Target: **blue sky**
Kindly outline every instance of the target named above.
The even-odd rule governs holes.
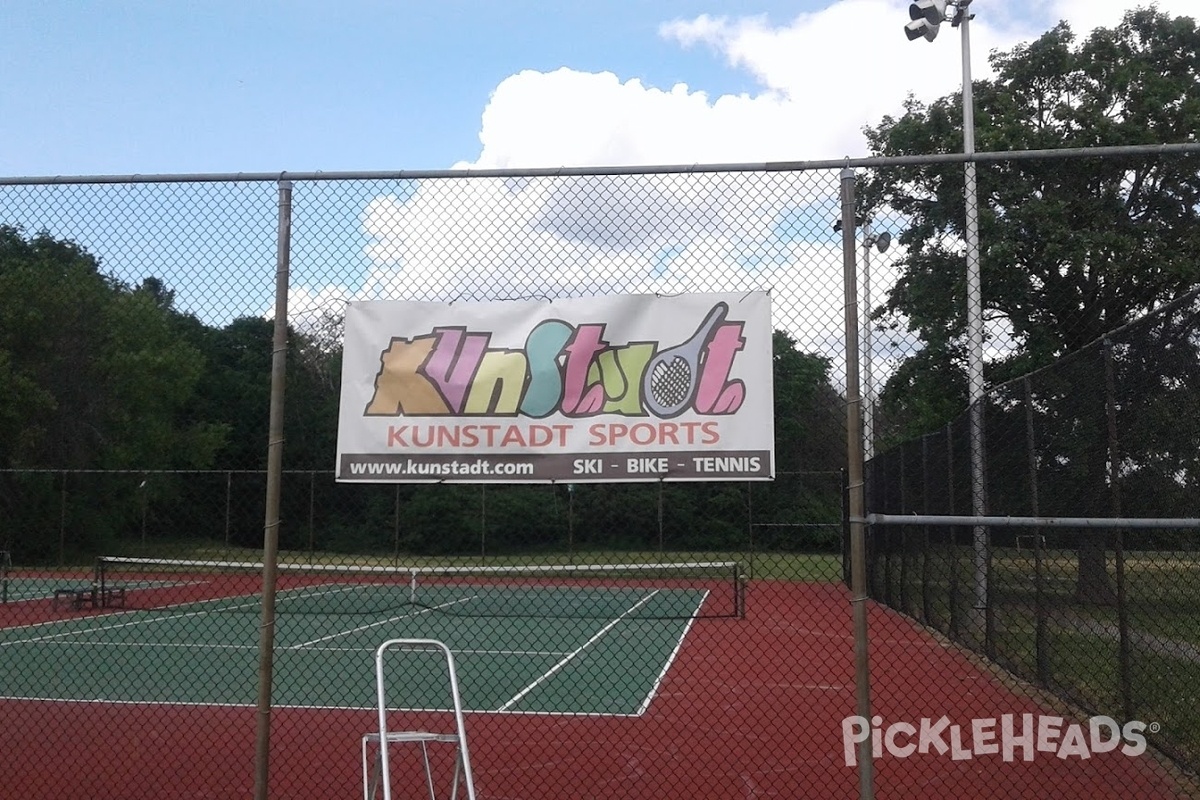
[[[860,129],[899,109],[908,90],[928,100],[957,90],[961,75],[958,33],[947,28],[935,43],[905,41],[908,2],[897,0],[632,0],[561,2],[522,0],[196,0],[3,0],[0,9],[0,176],[433,169],[458,166],[497,167],[814,160],[866,154]],[[1080,33],[1115,22],[1138,0],[973,0],[971,29],[974,75],[987,75],[987,51],[1029,40],[1064,18]],[[1168,13],[1195,13],[1196,0],[1158,0]]]

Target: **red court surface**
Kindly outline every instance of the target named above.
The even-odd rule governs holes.
[[[859,770],[846,764],[842,721],[855,712],[850,600],[844,586],[759,581],[751,585],[745,619],[708,619],[695,622],[646,713],[640,717],[591,717],[474,713],[467,716],[467,729],[478,797],[493,800],[597,798],[740,800],[747,798],[858,798]],[[23,800],[181,798],[219,800],[253,796],[255,712],[252,708],[7,700],[0,703],[0,796]],[[1115,751],[1083,757],[1036,751],[1031,761],[1006,761],[997,753],[956,760],[948,752],[876,759],[875,791],[878,798],[1160,798],[1189,796],[1150,754],[1131,756]],[[884,723],[945,718],[969,731],[972,720],[1030,713],[1036,717],[1060,713],[1044,708],[894,611],[870,607],[873,711]],[[372,712],[281,708],[272,712],[271,798],[361,798],[360,736],[372,728]]]

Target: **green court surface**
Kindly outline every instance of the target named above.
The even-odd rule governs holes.
[[[489,587],[456,586],[425,590],[421,604],[401,604],[371,613],[317,613],[310,608],[313,588],[279,592],[273,665],[274,706],[371,710],[375,705],[375,649],[391,638],[424,638],[444,641],[455,654],[464,708],[469,711],[597,715],[639,715],[646,710],[707,594],[695,589],[654,589],[526,588],[544,602],[545,592],[555,592],[555,601],[592,610],[588,618],[474,616],[471,608],[487,609]],[[257,597],[245,596],[181,604],[153,610],[110,610],[100,613],[0,630],[0,682],[6,699],[255,706],[258,688],[260,607]],[[388,671],[389,706],[416,709],[447,709],[450,699],[445,684],[417,662],[407,661]],[[25,578],[9,590],[31,598],[50,598],[63,582]],[[319,592],[339,594],[343,588],[325,584]],[[345,592],[360,593],[358,585],[345,587]],[[499,602],[511,602],[511,588]]]

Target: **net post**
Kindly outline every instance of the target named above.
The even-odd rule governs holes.
[[[103,556],[98,556],[94,565],[93,578],[93,586],[100,592],[99,596],[104,598],[104,593],[106,586],[106,579],[105,560]]]
[[[746,613],[746,585],[747,583],[746,574],[741,568],[740,562],[734,560],[733,565],[734,578],[735,606],[735,615],[737,619],[745,619]]]

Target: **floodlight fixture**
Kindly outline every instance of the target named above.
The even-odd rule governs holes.
[[[865,345],[863,351],[863,371],[862,413],[864,458],[873,458],[875,453],[875,389],[873,375],[873,368],[875,356],[872,340],[872,327],[870,318],[872,307],[871,280],[871,250],[875,249],[881,253],[889,248],[892,238],[888,231],[873,232],[870,221],[864,221],[862,225],[863,233],[863,300],[866,311],[863,317],[862,339]]]
[[[947,19],[947,0],[916,0],[909,5],[910,22],[905,25],[905,31],[907,38],[911,41],[921,38],[932,41],[936,38],[940,23]]]

